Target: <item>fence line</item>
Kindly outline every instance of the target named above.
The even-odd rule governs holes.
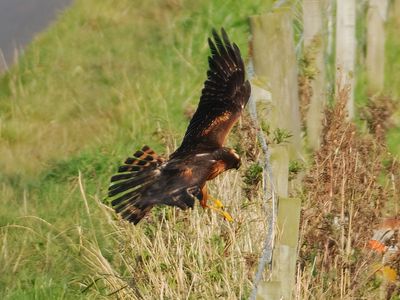
[[[265,163],[268,177],[264,177],[265,181],[264,188],[269,184],[273,190],[265,194],[265,201],[269,202],[268,195],[272,195],[272,210],[267,218],[268,228],[263,252],[257,272],[252,293],[250,299],[259,298],[261,294],[265,294],[265,284],[269,285],[266,289],[275,295],[288,297],[291,293],[291,287],[294,286],[296,259],[291,261],[284,259],[285,263],[281,265],[273,261],[277,260],[281,261],[283,257],[291,256],[296,257],[296,246],[281,244],[286,243],[289,239],[285,238],[285,233],[281,234],[281,238],[274,242],[277,230],[281,232],[289,231],[284,228],[288,214],[282,219],[284,214],[280,213],[285,202],[294,202],[288,198],[289,185],[288,179],[289,173],[289,161],[300,158],[302,154],[299,106],[298,96],[297,65],[296,51],[294,41],[292,10],[281,8],[260,16],[254,16],[250,18],[252,37],[251,44],[252,54],[251,75],[254,75],[253,84],[257,91],[269,91],[272,99],[267,103],[259,101],[257,94],[253,95],[251,103],[249,107],[254,118],[268,119],[269,130],[275,134],[276,143],[268,147],[266,143],[263,150],[266,161]],[[267,264],[271,265],[268,283],[264,283],[259,288],[259,283],[264,269]],[[258,107],[268,105],[268,115],[262,115],[262,111],[257,111]],[[261,129],[258,135],[261,141],[265,140],[264,133]],[[297,210],[293,215],[300,215],[300,205]],[[283,204],[278,204],[277,195]],[[297,217],[289,217],[293,220],[299,219]],[[298,224],[293,227],[298,229]],[[262,291],[260,295],[257,289]],[[256,81],[258,86],[254,85]]]
[[[263,94],[263,91],[267,92],[253,84],[252,85],[252,91],[248,106],[250,114],[257,129],[258,137],[264,157],[263,176],[263,199],[266,212],[267,226],[267,231],[261,257],[257,269],[253,285],[254,285],[250,298],[252,300],[256,299],[258,285],[262,278],[263,273],[267,264],[271,267],[272,259],[272,254],[274,243],[276,220],[277,211],[276,194],[273,173],[271,168],[270,157],[270,153],[268,145],[258,119],[257,108],[257,101],[268,100],[268,94],[266,98]],[[251,81],[255,76],[252,59],[248,62],[247,73]],[[271,208],[272,214],[268,214],[268,207],[271,201],[272,209]],[[258,90],[258,94],[254,92]]]
[[[336,16],[333,0],[302,0],[302,7],[299,0],[277,0],[273,6],[272,12],[249,18],[252,36],[251,45],[251,57],[248,67],[248,72],[252,85],[252,95],[249,102],[249,110],[258,130],[258,136],[264,156],[263,187],[265,204],[269,211],[267,218],[268,228],[250,299],[291,299],[294,286],[296,269],[296,252],[300,212],[300,199],[288,199],[288,178],[289,160],[302,159],[302,146],[299,113],[297,71],[297,59],[302,58],[312,51],[315,71],[311,85],[313,94],[306,120],[309,146],[313,149],[318,149],[322,126],[322,112],[326,103],[328,84],[326,78],[327,57],[332,56],[334,43],[333,26],[336,17],[336,81],[341,78],[343,84],[350,82],[351,96],[347,106],[350,118],[354,115],[354,102],[355,34],[356,8],[355,0],[337,0]],[[292,135],[289,144],[268,145],[261,124],[264,120],[268,120],[271,132],[278,129],[288,130]],[[383,49],[384,40],[373,40],[370,36],[366,50],[371,51],[371,65],[376,64],[383,70],[383,54],[372,57],[373,48]],[[383,22],[382,13],[387,9],[381,7],[372,12]],[[259,105],[268,105],[268,115],[260,115]],[[260,282],[267,264],[270,272],[266,282]],[[400,11],[400,0],[394,0],[394,11]],[[382,0],[368,0],[383,6]],[[328,32],[327,44],[321,35]],[[378,84],[383,87],[383,72]],[[369,24],[370,30],[375,29],[375,25]],[[294,42],[295,38],[293,30],[296,30],[296,46]],[[288,9],[281,8],[286,5],[290,5]],[[370,31],[372,37],[377,34]],[[333,78],[330,83],[334,87]]]

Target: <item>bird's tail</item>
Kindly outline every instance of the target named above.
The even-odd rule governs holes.
[[[157,168],[165,161],[150,148],[151,147],[145,146],[140,150],[135,152],[132,157],[128,157],[125,161],[124,165],[120,166],[117,174],[111,177],[111,183],[108,191],[108,195],[112,200],[111,204],[117,213],[120,213],[123,218],[135,224],[137,224],[151,209],[153,205],[146,205],[143,201],[139,201],[145,189],[155,181],[160,172]]]

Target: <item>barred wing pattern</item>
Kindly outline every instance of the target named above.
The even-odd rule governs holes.
[[[209,68],[204,86],[198,107],[187,129],[181,145],[170,157],[176,157],[200,148],[208,149],[222,146],[229,132],[238,119],[250,96],[250,85],[248,81],[245,81],[245,73],[244,64],[239,49],[235,43],[231,43],[224,29],[221,29],[222,39],[214,29],[212,33],[214,41],[209,38],[208,41],[211,52],[209,59]]]

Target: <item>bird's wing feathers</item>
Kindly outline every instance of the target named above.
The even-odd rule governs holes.
[[[230,42],[226,33],[222,28],[221,33],[222,38],[213,29],[213,40],[209,39],[211,54],[209,58],[209,68],[202,92],[199,105],[189,125],[181,145],[170,157],[170,161],[166,162],[147,146],[136,152],[133,157],[129,157],[112,178],[108,193],[113,207],[125,219],[136,224],[149,212],[154,205],[161,204],[177,206],[183,209],[193,207],[194,199],[200,192],[208,175],[208,166],[204,164],[196,167],[196,171],[192,173],[192,158],[189,154],[201,150],[221,147],[227,135],[239,117],[250,96],[250,84],[245,79],[245,73],[243,61],[238,47]]]
[[[208,40],[211,53],[209,60],[209,68],[204,86],[198,107],[188,127],[181,145],[172,157],[179,153],[199,145],[207,145],[211,147],[221,147],[223,144],[227,135],[238,119],[244,107],[247,103],[250,95],[250,85],[248,81],[245,81],[245,73],[244,64],[239,49],[236,44],[230,42],[226,32],[222,28],[221,33],[222,39],[214,29],[213,34],[214,41],[210,39]]]
[[[186,209],[194,206],[194,197],[201,189],[194,184],[190,184],[185,175],[188,169],[184,163],[177,163],[170,167],[167,166],[168,172],[161,171],[166,167],[163,159],[147,146],[143,146],[142,150],[138,151],[131,157],[126,160],[124,165],[119,168],[119,173],[115,175],[111,178],[111,184],[109,188],[108,195],[112,200],[111,204],[117,213],[121,214],[124,219],[136,224],[148,213],[154,205],[163,204],[173,206],[177,206],[182,209]]]
[[[118,172],[119,173],[111,177],[111,184],[108,192],[108,196],[113,198],[111,205],[119,212],[123,210],[127,204],[137,199],[145,189],[153,183],[160,173],[159,168],[164,161],[161,157],[160,157],[152,150],[148,146],[144,146],[142,150],[136,151],[133,157],[129,157],[125,160],[125,164],[119,167]]]

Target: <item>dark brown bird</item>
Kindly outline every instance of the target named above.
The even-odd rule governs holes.
[[[182,209],[192,208],[197,198],[203,207],[207,207],[208,196],[206,186],[206,181],[211,180],[223,172],[232,168],[239,169],[241,162],[240,158],[234,150],[223,146],[227,135],[240,116],[250,96],[250,84],[245,78],[244,64],[239,49],[236,44],[230,42],[225,30],[221,28],[221,38],[215,30],[212,31],[213,39],[208,39],[211,55],[209,59],[209,68],[198,107],[191,120],[180,147],[165,160],[156,154],[153,150],[146,146],[127,159],[111,179],[108,195],[113,198],[112,203],[113,208],[125,219],[136,224],[156,205],[165,205],[176,206]]]

